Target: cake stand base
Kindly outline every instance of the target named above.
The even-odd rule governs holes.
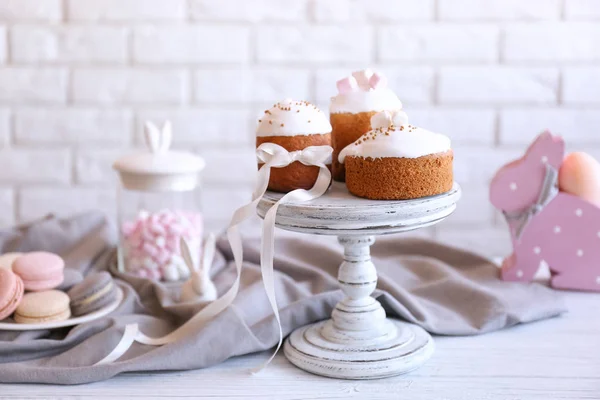
[[[370,257],[370,246],[374,244],[376,235],[408,231],[432,225],[444,219],[455,209],[461,190],[457,184],[449,193],[421,199],[402,201],[379,201],[360,199],[349,194],[344,184],[334,182],[329,192],[323,196],[310,202],[299,204],[284,203],[279,207],[275,226],[292,231],[315,234],[336,235],[344,249],[343,260],[338,273],[338,282],[345,296],[334,308],[330,319],[298,329],[291,334],[284,344],[284,353],[291,363],[304,370],[322,376],[346,379],[375,379],[398,375],[416,369],[431,357],[434,351],[433,339],[420,327],[387,317],[383,306],[371,295],[376,288],[378,278],[376,268]],[[258,213],[262,217],[282,195],[267,192],[258,205]]]
[[[393,319],[387,319],[385,329],[382,336],[374,341],[347,338],[341,342],[330,341],[326,331],[335,329],[331,319],[300,328],[293,332],[285,342],[284,351],[286,357],[291,363],[308,372],[327,377],[347,379],[378,379],[407,373],[419,367],[430,358],[434,351],[434,344],[429,334],[420,327]]]

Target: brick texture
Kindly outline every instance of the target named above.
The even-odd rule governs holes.
[[[432,20],[434,16],[434,0],[422,0],[418,1],[406,0],[323,0],[313,2],[313,16],[316,21],[329,23],[334,22],[353,22],[358,21],[363,22],[367,21],[380,22],[411,21],[423,21]]]
[[[0,64],[6,63],[8,50],[7,47],[7,31],[5,27],[1,26],[0,27]]]
[[[127,59],[127,42],[128,32],[126,28],[118,27],[86,27],[76,26],[54,27],[42,27],[27,25],[29,26],[13,26],[11,35],[12,60],[19,63],[62,63],[66,62],[73,63],[89,62],[102,63],[124,63]]]
[[[0,108],[0,145],[4,146],[8,144],[10,139],[11,133],[11,114],[9,110]]]
[[[563,94],[562,92],[563,101],[568,104],[576,104],[580,105],[591,104],[600,105],[600,67],[574,67],[565,69],[563,76]]]
[[[59,183],[66,184],[70,182],[71,178],[71,158],[69,153],[65,150],[59,149],[55,150],[37,149],[10,149],[6,148],[0,151],[0,157],[3,161],[3,166],[0,170],[0,183],[21,183],[25,184],[42,183]]]
[[[38,108],[34,109],[21,109],[16,112],[15,119],[15,142],[20,145],[54,145],[75,144],[81,146],[88,146],[126,144],[130,142],[132,121],[131,113],[120,110],[109,110],[85,108],[53,109]]]
[[[148,119],[160,124],[171,119],[174,131],[173,147],[198,153],[208,161],[198,202],[204,206],[208,230],[222,230],[236,207],[249,200],[256,169],[253,131],[257,120],[272,103],[287,98],[310,100],[327,112],[330,97],[337,93],[335,82],[351,72],[369,67],[385,75],[402,102],[413,124],[450,135],[455,152],[455,176],[465,192],[453,217],[418,234],[492,255],[503,255],[509,244],[505,229],[487,200],[488,184],[498,167],[519,156],[534,136],[546,128],[564,136],[570,150],[585,150],[600,158],[600,5],[598,0],[238,0],[0,0],[0,187],[1,226],[22,222],[53,212],[64,215],[96,207],[114,216],[117,178],[111,166],[117,157],[144,146],[143,125]]]
[[[503,52],[505,59],[509,61],[545,61],[549,62],[564,61],[600,61],[600,25],[596,23],[570,23],[563,23],[517,24],[506,28]]]
[[[546,104],[557,103],[558,81],[559,75],[558,70],[551,68],[491,67],[449,67],[441,69],[438,91],[438,97],[441,103],[476,104]]]
[[[43,104],[62,103],[66,102],[68,89],[68,77],[67,70],[63,68],[44,68],[22,67],[10,67],[8,68],[0,68],[0,102],[7,104]]]
[[[284,21],[286,22],[306,20],[308,13],[308,8],[309,2],[306,0],[297,0],[286,2],[275,0],[255,0],[251,1],[243,0],[221,0],[217,1],[209,0],[190,0],[190,12],[191,16],[194,20],[207,21],[221,20],[225,21],[248,22],[275,21]]]
[[[567,143],[580,144],[598,144],[597,136],[600,125],[600,114],[596,110],[590,109],[544,108],[540,109],[509,109],[501,111],[500,128],[501,144],[518,144],[524,146],[531,142],[537,134],[547,129],[551,129],[553,133],[562,135]]]
[[[135,61],[146,63],[214,63],[221,62],[226,63],[245,62],[248,56],[248,31],[242,27],[167,26],[163,27],[147,26],[135,29],[133,40],[133,57]]]
[[[475,20],[497,21],[506,20],[544,20],[549,19],[554,20],[560,17],[561,0],[488,0],[484,1],[474,0],[439,0],[439,15],[442,20],[464,21]]]
[[[68,0],[67,11],[68,9],[68,18],[75,21],[115,21],[120,22],[133,21],[184,20],[186,13],[186,0],[87,0],[83,1],[77,0]]]
[[[187,99],[189,73],[182,69],[100,69],[96,68],[90,69],[78,69],[73,72],[72,85],[72,96],[76,102],[85,103],[114,104],[140,103],[145,104],[175,104],[184,103]]]
[[[565,0],[565,15],[567,19],[574,20],[596,20],[600,19],[600,7],[597,0]]]
[[[0,0],[0,21],[7,21],[11,22],[18,21],[52,22],[60,20],[63,14],[62,5],[61,0]]]
[[[499,29],[493,26],[477,24],[422,24],[417,26],[408,26],[400,28],[394,27],[381,28],[378,43],[378,56],[381,61],[451,61],[494,62],[498,56],[498,45]]]
[[[370,27],[362,26],[356,26],[351,29],[346,29],[336,26],[293,27],[283,26],[273,27],[267,26],[258,28],[256,39],[257,58],[261,62],[292,63],[304,63],[308,62],[323,63],[348,62],[363,62],[371,57],[372,50],[372,31]]]
[[[251,103],[255,102],[269,104],[286,97],[302,99],[309,99],[311,95],[310,87],[311,75],[309,71],[300,69],[256,68],[250,69],[243,69],[239,68],[229,69],[219,69],[197,70],[194,76],[194,97],[195,101],[208,104],[221,103],[225,104],[238,103]]]

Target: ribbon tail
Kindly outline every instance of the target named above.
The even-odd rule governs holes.
[[[283,342],[283,333],[280,316],[276,300],[273,262],[274,256],[274,231],[277,211],[280,205],[291,202],[305,202],[319,197],[325,193],[329,187],[331,180],[331,174],[326,165],[321,163],[316,165],[320,167],[318,176],[314,185],[310,190],[298,189],[286,194],[267,211],[264,220],[263,231],[261,245],[261,273],[265,290],[274,315],[278,325],[279,335],[278,343],[273,353],[266,362],[251,372],[256,373],[262,370],[272,361],[279,350]]]
[[[283,342],[283,334],[279,312],[276,300],[273,263],[274,255],[274,233],[275,221],[277,210],[282,201],[280,200],[271,207],[265,215],[262,233],[261,248],[261,273],[266,294],[277,323],[279,336],[277,345],[275,350],[268,360],[256,369],[251,372],[255,373],[265,368],[273,359],[279,350]]]
[[[519,240],[520,240],[523,233],[531,218],[531,214],[529,212],[526,216],[518,220],[517,221],[515,229],[515,235],[518,241]]]
[[[532,218],[544,208],[558,193],[557,181],[558,177],[558,170],[549,164],[545,164],[546,171],[545,174],[541,189],[536,202],[530,207],[524,211],[517,213],[504,213],[504,214],[508,222],[513,221],[515,226],[514,231],[516,239],[520,240],[522,235]]]
[[[114,362],[120,358],[133,344],[136,339],[136,337],[139,332],[138,328],[138,324],[130,324],[126,325],[124,333],[119,342],[113,350],[105,357],[96,363],[95,365],[99,365],[108,364]]]
[[[539,204],[542,208],[546,205],[555,197],[558,192],[557,184],[558,178],[558,170],[549,164],[546,164],[546,172],[543,183],[542,189],[539,196],[537,204]]]

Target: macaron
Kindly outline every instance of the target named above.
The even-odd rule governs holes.
[[[117,295],[117,288],[110,274],[105,271],[90,274],[81,282],[69,290],[68,295],[71,301],[70,306],[74,316],[79,316],[91,313],[100,309],[116,301]]]
[[[18,257],[13,263],[12,268],[15,273],[20,276],[24,284],[25,290],[30,291],[41,291],[53,289],[59,286],[64,281],[64,262],[62,258],[55,254],[47,252],[31,252]]]
[[[0,268],[12,269],[13,261],[24,253],[14,252],[8,252],[10,253],[5,253],[1,255],[0,256]]]
[[[21,302],[17,308],[14,315],[14,319],[17,323],[26,324],[33,324],[49,322],[62,321],[70,318],[71,314],[69,306],[69,296],[63,292],[55,290],[48,291],[44,291],[25,294]]]
[[[8,269],[0,269],[0,321],[10,316],[18,306],[22,300],[24,293],[23,283],[21,278]]]

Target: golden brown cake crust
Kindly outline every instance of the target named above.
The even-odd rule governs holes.
[[[307,166],[297,161],[288,166],[281,168],[271,168],[268,190],[285,193],[300,188],[305,189],[309,189],[313,187],[319,172],[319,167],[315,166]],[[276,136],[256,137],[256,144],[257,147],[264,143],[273,143],[281,146],[291,152],[305,149],[307,147],[312,146],[331,145],[331,134],[316,134],[312,135]]]
[[[332,164],[333,179],[342,182],[345,180],[345,165],[338,162],[338,156],[342,149],[359,139],[362,135],[371,130],[370,118],[378,112],[372,111],[373,112],[349,113],[334,113],[330,114],[330,122],[332,126],[332,145],[333,149]]]
[[[345,157],[346,175],[346,185],[351,193],[360,197],[378,200],[399,200],[419,198],[448,192],[453,187],[453,152],[451,151],[414,158],[380,158],[376,159],[351,156]]]

